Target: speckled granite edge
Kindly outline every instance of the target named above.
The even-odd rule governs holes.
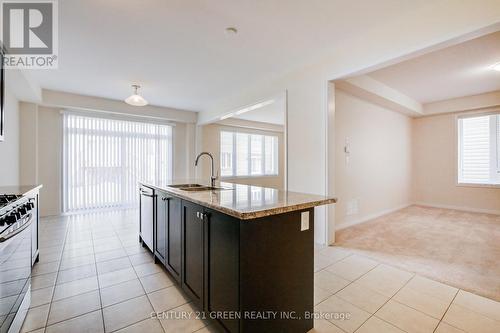
[[[157,185],[145,182],[139,182],[139,184],[165,192],[177,197],[223,213],[242,220],[249,220],[301,210],[312,208],[318,206],[336,203],[338,199],[334,198],[327,198],[319,200],[313,200],[302,203],[286,205],[277,207],[264,208],[252,211],[240,211],[206,201],[207,200],[199,200],[193,196],[198,195],[202,192],[188,192],[166,186],[157,186]],[[216,190],[214,191],[202,191],[206,194],[216,194],[221,190]],[[307,196],[307,194],[293,192],[289,192],[292,193]],[[315,195],[309,195],[312,197],[319,197]]]

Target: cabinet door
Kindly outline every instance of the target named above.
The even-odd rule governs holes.
[[[166,193],[159,192],[156,198],[157,212],[155,223],[154,233],[155,253],[156,258],[165,264],[166,254],[167,248],[166,239],[167,231],[167,227],[169,212],[169,202],[170,198]]]
[[[167,240],[166,245],[167,247],[165,263],[167,269],[180,283],[181,269],[181,254],[182,248],[181,244],[182,240],[181,200],[172,196],[168,202]]]
[[[182,201],[182,259],[183,257],[181,280],[182,289],[190,296],[193,301],[199,308],[203,308],[204,293],[203,283],[204,261],[204,225],[202,216],[203,214],[203,207],[186,201]]]
[[[205,284],[206,288],[205,295],[205,309],[210,312],[218,312],[222,313],[226,312],[239,311],[239,220],[224,214],[211,210],[207,210],[205,217],[206,246],[205,263]],[[228,332],[238,332],[239,322],[235,319],[230,319],[222,318],[217,320]]]

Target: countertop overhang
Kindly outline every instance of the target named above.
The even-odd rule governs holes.
[[[0,189],[0,194],[11,195],[26,196],[30,194],[33,192],[38,190],[44,186],[42,185],[22,185],[20,186],[1,186]],[[0,215],[1,215],[11,207],[11,203],[9,203],[9,204],[5,206],[0,208]]]
[[[144,181],[138,181],[141,185],[165,192],[177,197],[226,214],[242,220],[249,220],[263,217],[312,208],[318,206],[336,203],[336,198],[275,189],[263,187],[225,182],[218,183],[217,186],[224,189],[194,192],[185,191],[177,188],[169,187],[169,185],[186,184],[207,184],[198,180],[174,180],[166,183],[155,183]]]

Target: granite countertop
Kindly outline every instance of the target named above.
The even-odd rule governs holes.
[[[142,185],[161,190],[171,194],[175,196],[221,212],[239,219],[246,220],[311,208],[317,206],[335,203],[338,199],[319,195],[314,195],[268,188],[224,182],[216,183],[218,187],[224,188],[220,190],[214,190],[194,192],[190,192],[170,187],[167,185],[184,184],[199,184],[206,185],[206,181],[192,180],[176,180],[165,183],[138,182]]]
[[[25,195],[30,192],[36,190],[40,189],[43,185],[21,185],[17,186],[1,186],[0,189],[0,194],[4,195]]]

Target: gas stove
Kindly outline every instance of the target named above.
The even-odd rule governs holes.
[[[28,198],[24,198],[22,195],[1,194],[0,197],[0,233],[3,234],[6,229],[10,227],[11,229],[16,227],[19,223],[18,222],[23,220],[30,212],[34,208],[34,204],[33,199],[29,200]],[[0,240],[1,242],[1,235]]]
[[[37,202],[38,192],[25,195],[15,194],[0,194],[0,261],[2,268],[0,286],[0,304],[9,304],[6,309],[5,316],[0,316],[0,332],[20,332],[24,320],[30,304],[30,285],[31,267],[38,257],[38,227]],[[14,193],[9,190],[3,193]]]
[[[15,202],[17,200],[22,197],[21,195],[9,194],[0,194],[0,208],[2,208],[10,204]]]

